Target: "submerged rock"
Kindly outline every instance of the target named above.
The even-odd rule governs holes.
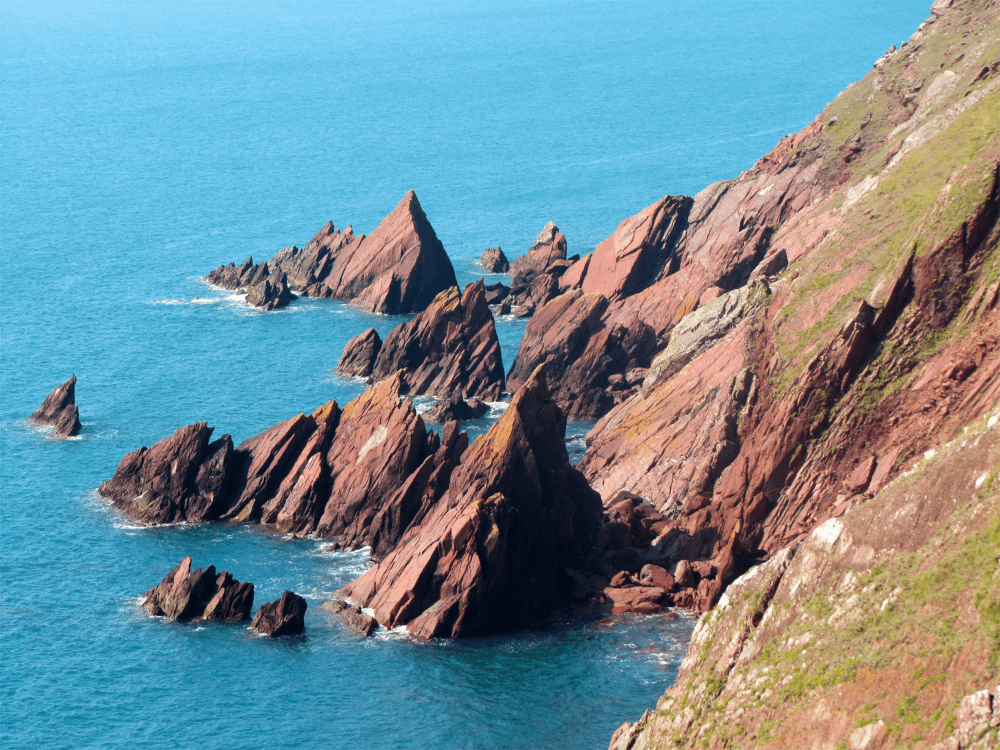
[[[359,633],[364,637],[368,637],[378,629],[378,623],[376,619],[364,613],[359,606],[349,604],[339,600],[332,600],[324,603],[321,608],[335,615],[339,616],[349,628]]]
[[[252,622],[251,627],[261,633],[270,637],[276,637],[301,634],[304,630],[304,616],[307,609],[307,603],[304,599],[293,592],[285,590],[279,600],[263,604],[259,609]]]
[[[41,425],[51,425],[53,429],[53,434],[59,437],[71,437],[77,435],[81,428],[78,409],[75,403],[75,391],[76,377],[75,374],[70,380],[53,390],[45,399],[40,407],[28,418],[29,422]]]
[[[249,619],[254,597],[254,587],[252,583],[240,583],[229,573],[225,571],[217,575],[214,566],[191,571],[192,558],[188,555],[181,563],[168,573],[161,583],[144,594],[143,608],[155,616],[164,616],[169,619],[181,621],[201,620],[240,621]]]
[[[486,271],[493,273],[506,273],[510,267],[509,261],[500,247],[487,249],[480,258],[480,263]]]
[[[599,499],[569,461],[564,442],[565,418],[549,397],[544,368],[539,368],[515,396],[511,405],[490,430],[471,445],[453,474],[447,491],[420,522],[412,524],[398,544],[378,564],[343,590],[351,599],[374,609],[379,622],[388,628],[403,625],[417,638],[453,637],[512,628],[529,621],[568,600],[574,583],[565,573],[565,568],[578,568],[591,550],[602,520]]]

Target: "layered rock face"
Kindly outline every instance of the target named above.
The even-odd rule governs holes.
[[[340,299],[356,304],[369,311],[384,314],[405,314],[423,310],[439,292],[457,284],[451,262],[422,209],[414,192],[410,191],[370,235],[356,237],[350,227],[341,233],[330,222],[302,249],[293,247],[280,251],[261,271],[259,266],[221,267],[208,276],[210,282],[234,289],[233,278],[239,279],[239,286],[248,286],[280,270],[287,275],[288,282],[307,296]]]
[[[642,496],[668,519],[647,553],[674,579],[673,603],[715,612],[700,621],[678,681],[653,712],[617,732],[611,747],[632,750],[670,744],[680,747],[990,747],[997,670],[996,637],[998,499],[996,485],[1000,387],[1000,84],[993,47],[1000,41],[1000,9],[993,3],[959,0],[936,3],[934,14],[901,50],[884,54],[866,78],[848,88],[805,130],[789,138],[723,193],[695,199],[688,222],[702,233],[723,202],[741,194],[735,218],[716,217],[719,229],[747,219],[739,207],[765,206],[779,188],[785,208],[768,226],[767,248],[745,286],[707,288],[690,307],[680,303],[682,287],[672,297],[652,298],[661,285],[693,278],[681,270],[623,301],[611,320],[656,310],[671,326],[641,388],[596,424],[580,467],[608,504],[623,488]],[[747,180],[761,180],[755,192],[743,192]]]
[[[407,370],[406,379],[414,395],[425,394],[448,398],[454,395],[496,401],[503,391],[505,381],[499,343],[492,314],[487,304],[484,284],[481,279],[467,287],[463,294],[455,286],[440,293],[426,309],[410,321],[393,329],[377,352],[369,377],[378,381],[401,369]],[[344,374],[359,374],[363,369],[374,340],[366,333],[348,342],[341,359],[344,366],[337,369]]]
[[[45,399],[42,404],[27,420],[32,423],[42,425],[51,425],[53,429],[53,434],[59,437],[71,437],[78,434],[81,427],[78,408],[75,404],[75,392],[76,376],[74,375],[70,380],[53,390]]]
[[[550,221],[544,227],[537,237],[535,242],[525,255],[514,260],[509,267],[512,279],[512,289],[515,294],[521,292],[529,286],[532,279],[539,274],[544,273],[554,261],[566,259],[566,242],[565,235],[560,232],[554,223]]]
[[[378,622],[372,617],[362,612],[360,607],[338,600],[332,600],[324,603],[322,608],[330,613],[339,617],[347,627],[365,637],[372,635],[378,628]]]
[[[216,575],[215,566],[191,571],[192,558],[188,555],[180,564],[170,571],[160,584],[145,593],[143,607],[154,616],[164,616],[171,620],[186,621],[197,620],[240,621],[249,619],[254,597],[254,587],[252,583],[241,583],[226,571]]]
[[[374,328],[370,328],[350,339],[345,346],[337,368],[338,373],[346,376],[368,378],[372,375],[378,355],[382,346],[382,339]]]
[[[219,519],[240,522],[257,522],[300,535],[313,533],[355,548],[369,543],[390,544],[420,510],[420,503],[440,496],[421,492],[430,483],[446,483],[464,445],[464,434],[447,430],[443,444],[437,433],[428,433],[409,399],[401,398],[405,387],[400,373],[373,386],[341,410],[333,401],[309,415],[298,415],[234,447],[228,434],[211,443],[212,428],[201,422],[182,428],[150,448],[141,448],[123,458],[113,478],[100,485],[99,494],[128,516],[142,523],[200,522]]]
[[[666,738],[677,747],[731,747],[735,736],[744,747],[995,748],[1000,678],[996,647],[1000,593],[996,554],[1000,538],[1000,481],[987,484],[1000,468],[1000,410],[924,460],[907,480],[892,483],[868,502],[826,522],[731,583],[712,614],[699,620],[676,682],[645,717],[622,726],[611,741],[611,750],[642,750],[660,746]]]
[[[304,599],[293,592],[285,590],[279,600],[261,605],[251,624],[252,628],[262,634],[271,637],[277,637],[301,634],[304,630],[304,616],[308,605]]]
[[[388,628],[403,625],[417,638],[450,637],[515,627],[567,600],[572,583],[563,571],[579,567],[591,550],[602,522],[599,499],[569,462],[563,439],[566,420],[549,395],[543,368],[539,368],[516,394],[511,406],[492,428],[469,447],[443,496],[419,523],[413,523],[393,550],[372,569],[344,589],[345,596],[375,610],[378,621]]]

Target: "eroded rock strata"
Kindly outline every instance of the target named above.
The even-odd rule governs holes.
[[[53,427],[53,435],[60,437],[71,437],[77,435],[81,429],[78,408],[75,404],[75,391],[76,377],[74,374],[70,380],[53,390],[45,399],[41,405],[27,420],[31,423]]]
[[[507,273],[510,267],[509,261],[500,247],[487,249],[482,255],[480,259],[480,263],[487,272],[494,273]]]
[[[1000,40],[1000,8],[979,0],[939,0],[928,20],[901,50],[891,49],[865,78],[847,89],[801,132],[786,138],[750,172],[696,197],[678,250],[703,255],[698,268],[685,266],[610,307],[604,323],[643,319],[653,327],[659,342],[642,385],[596,424],[580,467],[608,505],[625,489],[658,509],[667,521],[647,552],[672,579],[673,603],[711,612],[701,618],[678,681],[656,709],[616,733],[611,747],[621,750],[657,747],[988,748],[998,741],[993,709],[1000,677],[997,661],[998,546],[997,445],[1000,411],[1000,67],[993,49]],[[735,254],[735,220],[767,230]],[[631,572],[612,583],[640,583]]]
[[[543,368],[539,368],[517,393],[503,416],[467,449],[442,499],[433,505],[421,522],[412,524],[397,545],[374,567],[343,590],[348,598],[374,610],[377,618],[386,628],[404,625],[415,637],[454,637],[509,628],[528,621],[569,599],[572,582],[565,570],[580,568],[593,547],[602,523],[600,500],[569,462],[563,439],[566,419],[550,398]]]
[[[402,314],[422,311],[438,293],[457,284],[453,266],[414,194],[411,190],[370,235],[355,236],[350,227],[343,231],[336,230],[331,221],[303,248],[291,247],[281,251],[267,263],[254,265],[251,260],[238,267],[232,265],[220,267],[207,276],[210,282],[230,289],[247,288],[277,274],[287,275],[287,283],[306,296],[345,300],[372,312],[387,314]]]
[[[146,524],[219,520],[260,523],[300,535],[314,533],[352,547],[368,545],[377,529],[383,541],[402,531],[385,517],[388,507],[405,506],[396,519],[415,516],[412,499],[396,500],[425,480],[439,482],[451,472],[455,452],[461,452],[463,434],[446,433],[444,445],[437,433],[428,433],[409,399],[401,397],[406,388],[401,372],[373,386],[342,410],[332,401],[309,415],[299,414],[234,447],[229,435],[211,442],[213,429],[203,422],[184,427],[149,448],[142,448],[123,457],[113,478],[101,484],[98,493],[131,518]]]
[[[504,389],[505,381],[499,342],[493,317],[487,303],[485,286],[481,278],[461,292],[456,286],[439,293],[427,308],[408,322],[395,327],[378,349],[370,374],[372,380],[380,380],[399,370],[407,370],[406,379],[413,395],[433,395],[444,398],[455,396],[493,401],[498,400]],[[358,374],[363,371],[369,352],[375,350],[375,343],[370,334],[366,333],[352,339],[345,348],[338,371],[344,374]]]
[[[192,558],[188,556],[168,573],[160,584],[145,593],[142,607],[155,616],[163,616],[173,620],[184,621],[201,620],[228,621],[232,622],[249,620],[254,598],[254,587],[252,583],[241,583],[226,571],[217,574],[213,565],[205,569],[191,570]]]

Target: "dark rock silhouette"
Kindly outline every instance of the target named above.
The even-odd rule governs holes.
[[[229,573],[225,571],[217,575],[214,566],[203,569],[191,570],[192,559],[188,555],[180,564],[170,571],[160,584],[145,593],[143,607],[153,615],[180,621],[203,620],[240,621],[249,619],[254,597],[254,587],[252,583],[240,583]]]
[[[77,435],[81,428],[78,409],[75,403],[75,391],[76,377],[75,374],[70,380],[53,390],[45,399],[40,407],[28,418],[30,422],[41,425],[51,425],[53,429],[53,434],[59,437],[71,437]]]
[[[307,609],[307,603],[304,599],[293,592],[285,590],[279,600],[263,604],[258,610],[252,622],[251,627],[261,633],[270,637],[276,637],[301,634],[304,630],[304,616]]]

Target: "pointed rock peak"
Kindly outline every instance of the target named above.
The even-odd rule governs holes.
[[[401,400],[401,396],[409,390],[406,378],[406,369],[401,369],[392,375],[374,384],[362,394],[347,404],[344,408],[341,415],[343,420],[351,419],[355,417],[362,416],[372,409],[379,409],[388,406],[393,407],[398,406]]]
[[[338,404],[335,400],[331,400],[314,411],[312,415],[313,419],[317,422],[326,421],[337,416],[340,412]]]
[[[556,236],[559,232],[558,228],[552,221],[548,221],[535,240],[535,245],[550,244],[554,241]]]
[[[462,296],[457,286],[452,286],[439,293],[433,300],[432,305],[435,310],[442,312],[449,312],[456,309],[460,304],[462,300]]]
[[[188,554],[175,569],[173,581],[175,585],[179,585],[189,577],[192,564],[192,557]]]
[[[549,400],[550,396],[545,372],[547,364],[543,362],[536,367],[528,379],[515,395],[511,406],[515,406],[529,399],[534,399]]]

